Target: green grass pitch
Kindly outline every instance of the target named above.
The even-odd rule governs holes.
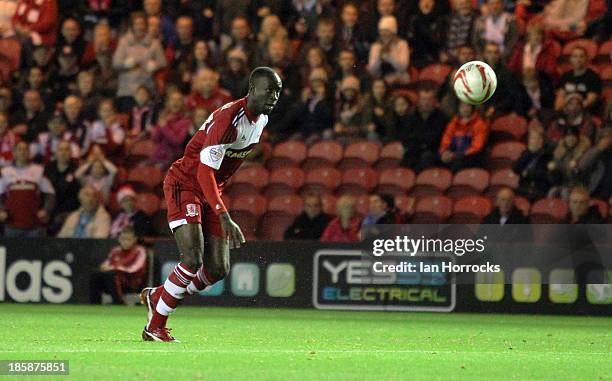
[[[171,317],[170,324],[180,344],[142,342],[140,336],[145,320],[144,307],[24,305],[0,304],[0,359],[70,360],[70,376],[60,376],[56,379],[98,380],[352,380],[610,380],[612,375],[612,318],[476,314],[348,312],[310,310],[182,307]],[[36,376],[21,376],[13,379],[42,379]]]

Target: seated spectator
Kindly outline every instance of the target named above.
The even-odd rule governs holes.
[[[545,74],[550,80],[557,78],[558,74],[556,61],[558,52],[553,40],[544,38],[544,32],[541,26],[536,24],[529,27],[527,31],[526,40],[523,42],[517,42],[513,48],[508,63],[508,69],[512,71],[519,76],[527,70],[534,70],[541,74]]]
[[[259,31],[257,34],[257,40],[260,53],[267,51],[270,41],[277,39],[282,40],[288,40],[288,35],[287,31],[284,27],[280,19],[277,15],[273,14],[269,14],[263,18]]]
[[[130,114],[130,123],[126,140],[126,150],[135,142],[145,137],[153,127],[156,117],[155,107],[150,90],[145,86],[140,86],[136,91],[134,99],[136,100]]]
[[[244,97],[248,90],[249,69],[246,65],[247,61],[247,57],[241,49],[231,49],[227,55],[227,69],[222,72],[221,77],[220,85],[229,91],[233,99],[238,99]]]
[[[64,51],[68,46],[77,58],[78,62],[80,62],[84,53],[85,47],[85,43],[83,38],[82,29],[78,19],[68,13],[70,15],[63,19],[57,41],[56,45],[59,52]]]
[[[325,56],[325,63],[331,64],[339,54],[340,48],[336,38],[336,26],[333,18],[322,18],[318,19],[315,34],[314,45],[320,48]]]
[[[284,234],[284,240],[319,240],[332,217],[322,211],[322,205],[321,198],[316,195],[309,195],[304,198],[303,211],[300,215],[298,215],[291,226],[287,228]]]
[[[13,122],[13,132],[20,136],[24,140],[28,142],[32,142],[40,132],[46,131],[47,122],[50,116],[48,111],[45,106],[39,92],[35,90],[27,90],[24,95],[23,100],[23,110],[18,111],[14,117]]]
[[[204,107],[211,113],[220,107],[232,100],[231,95],[228,91],[219,87],[219,74],[211,69],[205,68],[199,70],[193,82],[193,89],[187,100],[187,108],[191,111],[197,107]]]
[[[16,11],[17,7],[16,1],[12,0],[0,0],[0,82],[7,81],[11,78],[12,73],[19,69],[20,65],[21,43],[17,38],[12,23],[12,18]]]
[[[160,33],[160,41],[165,47],[176,43],[176,31],[173,19],[170,15],[166,14],[167,10],[162,7],[162,0],[143,0],[143,9],[145,17],[148,18],[155,17],[159,19],[159,24],[158,28]]]
[[[108,238],[110,231],[111,218],[109,214],[101,203],[101,197],[98,191],[91,186],[84,186],[79,193],[79,209],[69,214],[57,236],[59,238]]]
[[[555,108],[558,112],[565,106],[565,98],[568,93],[579,92],[583,97],[583,104],[584,108],[590,111],[594,111],[599,105],[599,99],[602,87],[601,80],[597,73],[587,67],[588,59],[586,49],[577,45],[571,52],[570,61],[572,69],[561,76],[558,85],[558,89],[556,93]]]
[[[547,166],[553,156],[545,143],[545,138],[543,134],[536,130],[531,130],[528,135],[528,141],[527,148],[513,165],[513,170],[520,178],[519,182],[518,193],[526,198],[531,202],[539,199],[545,197],[551,185],[548,173]]]
[[[83,145],[85,137],[89,128],[89,123],[86,121],[82,112],[83,104],[81,98],[75,95],[70,95],[63,101],[63,112],[64,120],[66,123],[67,128],[71,135],[74,142],[76,142],[81,148]]]
[[[231,36],[228,40],[226,35],[221,37],[221,51],[224,52],[230,49],[237,48],[241,49],[248,56],[248,67],[255,67],[256,63],[260,61],[260,50],[257,43],[254,38],[248,19],[242,15],[238,15],[231,20]]]
[[[302,95],[301,100],[292,111],[295,120],[293,134],[306,139],[307,145],[323,138],[328,140],[332,135],[332,128],[334,119],[333,114],[333,105],[328,92],[328,76],[324,69],[319,68],[310,73],[310,85],[302,90]]]
[[[334,134],[336,139],[346,144],[358,139],[366,138],[373,141],[378,141],[378,136],[376,135],[375,126],[371,121],[371,115],[365,105],[364,97],[360,93],[360,83],[358,78],[354,76],[350,76],[343,79],[340,88],[340,98],[337,102],[336,119],[336,123],[334,127]]]
[[[590,206],[590,198],[588,190],[586,188],[578,186],[572,189],[569,195],[569,211],[562,223],[569,224],[600,224],[605,222],[599,211],[598,207],[595,205]]]
[[[8,113],[4,112],[0,112],[0,168],[11,164],[13,160],[13,153],[15,146],[19,140],[17,136],[12,132],[9,123]]]
[[[416,109],[409,113],[404,124],[396,135],[403,144],[405,153],[401,164],[419,171],[435,165],[437,161],[437,152],[435,147],[439,144],[446,126],[448,119],[438,108],[436,94],[434,90],[423,89],[419,91]]]
[[[608,200],[612,195],[612,127],[606,127],[599,130],[595,140],[596,143],[587,151],[579,161],[577,169],[583,179],[583,183],[587,184],[592,196],[604,200]]]
[[[383,79],[373,80],[370,93],[367,100],[367,106],[370,110],[372,121],[375,127],[376,134],[384,141],[391,141],[397,139],[396,125],[393,113],[391,98],[387,90],[387,86]]]
[[[362,218],[356,214],[356,201],[353,197],[346,195],[339,197],[336,205],[337,211],[337,217],[333,218],[326,227],[320,239],[323,242],[359,242],[359,231],[361,224]]]
[[[57,150],[59,145],[62,141],[66,141],[70,142],[71,156],[74,160],[80,158],[80,149],[78,145],[72,141],[72,134],[67,129],[66,123],[62,115],[58,113],[48,121],[48,131],[40,133],[34,142],[30,146],[30,155],[35,161],[44,165],[49,163]]]
[[[547,125],[554,112],[554,92],[552,82],[546,75],[538,74],[535,69],[527,69],[523,71],[522,78],[522,85],[523,85],[531,103],[531,107],[527,114],[529,118],[536,119]]]
[[[132,227],[128,225],[122,229],[118,237],[119,246],[113,248],[99,268],[99,272],[92,273],[90,284],[90,302],[93,304],[102,304],[102,293],[110,294],[113,304],[125,304],[124,297],[125,293],[132,292],[139,292],[142,288],[146,286],[147,268],[147,253],[145,248],[138,244],[138,235]]]
[[[361,224],[360,236],[362,240],[377,235],[381,232],[375,225],[385,225],[396,224],[400,222],[399,218],[395,211],[395,203],[392,195],[384,194],[373,194],[369,196],[368,213],[364,217]]]
[[[118,40],[112,37],[111,33],[111,29],[107,23],[99,23],[95,25],[93,32],[93,40],[88,43],[82,61],[82,65],[94,73],[95,77],[99,80],[98,88],[106,96],[110,96],[116,94],[118,82],[117,74],[112,65],[114,52],[117,48]]]
[[[595,137],[596,128],[589,113],[583,108],[583,98],[580,93],[575,92],[573,93],[568,93],[565,97],[565,105],[557,117],[552,123],[547,130],[547,135],[550,140],[557,142],[563,135],[567,128],[574,128],[579,131],[580,135],[585,137],[592,141]]]
[[[359,23],[359,14],[356,4],[347,1],[342,7],[340,14],[341,25],[339,27],[338,39],[340,44],[355,52],[356,57],[356,61],[361,62],[367,61],[370,44],[366,29]]]
[[[436,0],[418,0],[417,11],[409,17],[407,34],[410,47],[412,48],[411,59],[414,67],[421,68],[429,64],[437,62],[445,41],[445,35],[447,27],[447,18],[441,14]]]
[[[28,41],[33,45],[53,46],[56,39],[58,15],[58,8],[56,0],[40,0],[36,1],[24,0],[18,0],[17,10],[13,18],[13,27],[18,37],[23,41]]]
[[[20,85],[21,94],[19,96],[22,101],[23,99],[23,94],[28,90],[34,90],[38,91],[42,99],[44,104],[54,104],[56,99],[64,99],[62,98],[58,98],[47,81],[47,79],[43,73],[43,69],[37,66],[32,66],[27,71],[27,77],[25,78],[25,82]],[[53,80],[53,78],[49,78],[49,80]]]
[[[76,210],[79,206],[78,195],[80,188],[80,184],[75,175],[78,166],[76,162],[72,157],[71,143],[67,141],[60,141],[54,155],[54,160],[47,164],[44,171],[44,176],[48,178],[56,192],[56,194],[62,195],[56,198],[56,204],[53,213],[50,218],[51,222],[48,231],[51,236],[55,236],[63,224],[69,212]]]
[[[447,166],[453,171],[457,171],[469,167],[481,167],[481,155],[488,138],[489,131],[486,122],[478,115],[473,106],[462,102],[459,106],[459,115],[455,116],[448,124],[444,133],[442,139],[439,149],[440,158],[443,164]]]
[[[542,15],[543,17],[543,24],[546,29],[554,34],[558,38],[564,39],[569,38],[575,38],[582,35],[586,32],[587,25],[586,18],[589,5],[589,0],[551,0],[544,8]]]
[[[568,191],[572,187],[580,184],[579,174],[577,170],[577,166],[580,159],[591,146],[590,140],[586,137],[580,135],[578,130],[574,127],[568,127],[565,132],[563,137],[558,142],[553,152],[553,157],[547,166],[551,180],[554,186],[549,193],[549,196],[567,198]]]
[[[283,81],[283,92],[289,91],[291,95],[298,94],[302,87],[302,80],[299,67],[292,62],[290,48],[288,41],[281,39],[273,39],[268,44],[268,48],[264,55],[264,59],[263,64],[273,68],[281,77]],[[279,108],[278,104],[275,109]]]
[[[87,155],[94,146],[100,147],[106,156],[111,156],[120,155],[123,151],[123,147],[125,136],[125,131],[121,124],[114,107],[113,101],[109,99],[105,99],[99,104],[98,113],[99,119],[88,126],[84,140],[82,151],[83,156]]]
[[[82,106],[81,105],[83,119],[90,121],[96,120],[98,116],[98,110],[101,102],[103,102],[104,98],[103,94],[97,89],[96,82],[100,82],[100,78],[96,78],[93,71],[80,71],[77,77],[77,90],[72,95],[78,96],[81,100]],[[111,99],[114,95],[112,94],[107,97]]]
[[[518,31],[516,22],[514,15],[504,10],[504,4],[503,0],[487,0],[488,12],[486,15],[482,15],[475,20],[473,39],[473,45],[482,52],[487,43],[493,43],[499,47],[501,55],[506,59],[510,54],[510,50],[514,45],[518,37]]]
[[[119,72],[117,93],[120,111],[129,111],[133,103],[133,95],[139,86],[144,85],[154,88],[153,74],[158,70],[166,66],[166,59],[160,41],[151,39],[147,35],[147,20],[145,16],[142,12],[134,12],[130,18],[130,28],[128,32],[120,38],[117,49],[114,54],[113,59],[113,68]]]
[[[103,151],[96,146],[88,156],[87,161],[79,167],[75,174],[76,177],[83,186],[90,186],[100,193],[101,200],[106,204],[117,172],[117,167],[110,161],[105,158]]]
[[[153,232],[150,217],[145,213],[136,207],[136,192],[129,186],[123,186],[118,191],[116,195],[117,202],[122,209],[112,222],[111,226],[110,235],[111,238],[117,238],[122,231],[127,226],[131,226],[138,237],[148,236],[153,234]]]
[[[484,224],[502,225],[511,224],[527,224],[528,220],[520,209],[517,208],[514,204],[515,196],[514,191],[510,188],[503,188],[497,193],[496,200],[496,207],[490,214],[486,216],[482,222]]]
[[[476,18],[476,15],[472,8],[472,2],[469,0],[457,0],[454,5],[454,10],[449,18],[446,34],[446,45],[440,56],[441,63],[448,63],[457,59],[460,47],[470,44],[473,38],[474,30],[474,22]]]
[[[54,95],[55,95],[57,99],[63,99],[68,95],[77,91],[77,80],[80,69],[79,64],[79,57],[73,47],[69,46],[64,46],[58,54],[58,69],[51,75],[50,82],[53,86]]]
[[[363,72],[360,65],[358,65],[357,59],[355,53],[351,50],[344,48],[338,53],[337,60],[337,68],[334,73],[334,80],[336,83],[336,87],[339,88],[342,80],[347,77],[352,76],[357,77],[360,81],[362,85],[362,89],[368,88],[370,84],[368,73]]]
[[[325,72],[328,77],[332,74],[332,71],[325,54],[323,50],[319,47],[315,45],[310,45],[305,51],[304,55],[305,57],[305,65],[301,65],[300,72],[301,70],[301,77],[304,81],[308,81],[312,73],[315,71],[319,72],[321,69]],[[303,87],[307,87],[307,82],[305,82]]]
[[[440,109],[449,119],[456,115],[458,111],[458,107],[460,102],[454,91],[454,80],[456,72],[463,64],[476,59],[476,51],[471,45],[463,45],[458,48],[456,57],[451,61],[453,68],[447,77],[447,79],[440,88],[437,96],[440,101]],[[433,84],[428,84],[427,87],[433,87]]]
[[[368,69],[372,76],[376,78],[383,78],[389,84],[400,84],[407,83],[411,80],[408,72],[408,68],[410,64],[410,52],[408,42],[397,35],[398,31],[398,26],[395,17],[391,16],[386,16],[381,18],[378,25],[379,37],[377,41],[373,43],[370,49],[368,63]]]
[[[13,154],[15,164],[4,167],[0,170],[0,222],[5,224],[5,237],[39,237],[44,235],[43,227],[48,223],[55,201],[55,191],[48,178],[44,177],[44,167],[29,162],[29,145],[25,142],[21,142],[16,145]]]
[[[183,146],[187,145],[189,141],[204,124],[211,113],[206,109],[201,107],[197,107],[191,114],[191,124],[184,142],[183,141]]]
[[[172,162],[180,157],[184,150],[183,143],[187,137],[191,122],[189,115],[185,112],[183,96],[178,90],[171,90],[167,95],[164,109],[161,111],[156,125],[151,131],[151,139],[157,143],[157,149],[153,156],[153,160],[160,168],[165,169],[169,167]]]

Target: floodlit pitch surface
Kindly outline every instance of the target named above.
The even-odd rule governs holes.
[[[70,379],[91,380],[436,380],[610,380],[612,376],[612,318],[476,314],[343,312],[329,311],[183,307],[171,319],[172,332],[184,342],[175,344],[142,342],[140,336],[145,320],[144,307],[24,305],[2,304],[0,308],[0,359],[70,360]],[[40,379],[33,376],[22,376],[17,379]]]

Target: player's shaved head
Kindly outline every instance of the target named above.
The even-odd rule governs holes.
[[[268,67],[258,67],[251,72],[249,79],[249,91],[247,97],[247,107],[253,114],[257,115],[262,114],[269,115],[278,101],[282,87],[282,81],[279,75],[272,69]]]
[[[264,77],[267,78],[274,83],[276,82],[280,88],[282,86],[282,81],[279,76],[272,68],[268,67],[256,67],[251,73],[249,79],[249,88],[253,87],[256,79]]]

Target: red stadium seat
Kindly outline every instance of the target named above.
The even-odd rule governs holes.
[[[344,150],[343,147],[340,143],[333,141],[321,141],[312,145],[308,150],[306,161],[303,163],[302,168],[306,171],[317,168],[327,166],[336,166],[338,162],[342,159]]]
[[[363,216],[367,215],[369,211],[369,195],[365,194],[355,197],[356,201],[356,209],[357,213]]]
[[[364,168],[355,168],[346,170],[342,176],[342,181],[340,186],[337,190],[337,194],[341,195],[344,194],[359,195],[366,194],[373,190],[378,183],[379,173],[369,167]]]
[[[489,186],[489,172],[481,168],[467,168],[456,173],[453,178],[451,187],[447,190],[447,195],[453,199],[457,199],[466,196],[474,196],[479,195]]]
[[[299,190],[303,186],[305,179],[305,174],[299,167],[282,167],[271,171],[269,178],[269,184],[265,191],[266,198],[286,194],[292,194]]]
[[[250,194],[256,194],[268,184],[269,176],[267,169],[259,165],[249,165],[240,168],[232,177],[225,193],[226,193],[233,197]]]
[[[416,198],[404,195],[396,195],[395,198],[395,205],[398,210],[407,216],[412,216],[415,210]]]
[[[344,157],[338,166],[339,171],[353,168],[358,168],[370,166],[374,164],[378,160],[380,151],[380,146],[374,143],[365,141],[367,142],[358,142],[350,144],[344,151]]]
[[[332,194],[323,194],[322,196],[321,194],[321,199],[323,212],[333,216],[334,215],[336,214],[336,204],[337,198]]]
[[[149,216],[153,216],[160,208],[160,201],[159,197],[152,193],[138,193],[136,199],[136,207],[141,210]]]
[[[128,156],[131,155],[147,157],[152,157],[157,150],[157,144],[151,140],[147,139],[143,139],[145,140],[140,140],[135,142],[131,147],[128,153]]]
[[[262,240],[271,241],[282,241],[284,238],[284,233],[290,225],[291,226],[295,218],[292,214],[281,211],[270,211],[263,215],[259,222],[259,226],[257,232],[257,237]]]
[[[611,81],[612,81],[612,64],[607,64],[599,73],[602,80],[603,81],[607,83]]]
[[[588,56],[589,61],[593,60],[596,56],[598,51],[598,47],[596,42],[590,39],[577,39],[564,44],[562,52],[562,56],[570,56],[572,51],[574,47],[579,46],[585,48]]]
[[[495,171],[491,176],[490,183],[490,189],[494,187],[498,187],[497,189],[504,187],[508,187],[514,189],[518,187],[520,179],[519,176],[511,169],[508,168]]]
[[[608,216],[609,210],[609,204],[604,201],[600,199],[592,198],[590,201],[590,206],[596,205],[600,213],[604,219]]]
[[[305,159],[307,154],[307,147],[303,142],[296,140],[292,140],[284,142],[275,145],[272,151],[272,156],[266,163],[267,168],[271,170],[286,166],[300,166]]]
[[[522,212],[524,216],[528,216],[531,206],[530,202],[524,197],[520,196],[515,196],[515,198],[514,205]]]
[[[511,141],[509,142],[504,142],[496,144],[491,150],[489,160],[487,167],[492,170],[506,168],[510,168],[514,162],[518,159],[526,148],[525,144],[520,142]]]
[[[446,196],[440,195],[435,196],[429,196],[419,199],[416,204],[415,209],[411,222],[415,224],[420,224],[443,223],[449,218],[452,210],[452,200]]]
[[[331,167],[324,167],[311,170],[312,171],[307,172],[304,184],[301,191],[303,195],[310,193],[321,194],[334,192],[336,188],[340,185],[342,176],[340,172],[336,169]]]
[[[222,194],[222,200],[224,203],[227,210],[231,210],[233,200],[232,197],[226,194]]]
[[[550,198],[544,198],[546,199],[541,199],[532,204],[530,215],[530,222],[536,224],[551,224],[560,222],[567,214],[568,207],[566,202],[562,199]]]
[[[608,40],[600,45],[598,49],[597,55],[595,59],[596,62],[605,63],[610,63],[611,61],[612,47],[612,40]]]
[[[247,241],[257,241],[256,234],[258,226],[259,217],[250,212],[241,210],[237,210],[231,212],[232,218],[240,227]]]
[[[407,195],[408,191],[414,186],[416,175],[412,169],[399,167],[392,169],[383,170],[380,176],[377,192],[382,194],[403,195]]]
[[[420,71],[418,80],[421,82],[426,81],[432,81],[440,85],[444,84],[448,76],[452,69],[449,65],[443,64],[435,63],[427,66]]]
[[[292,215],[297,215],[301,213],[303,209],[303,199],[298,195],[293,194],[291,195],[287,195],[277,196],[269,199],[268,204],[267,210],[275,212],[283,212],[288,213]]]
[[[263,196],[259,195],[242,195],[233,199],[232,206],[232,211],[239,211],[252,213],[253,215],[258,216],[262,215],[267,209],[267,200]]]
[[[449,169],[438,167],[440,168],[431,168],[421,171],[418,175],[416,179],[415,185],[411,191],[411,195],[418,198],[425,196],[435,195],[439,195],[445,192],[450,187],[452,180],[452,173]]]
[[[386,144],[381,150],[379,160],[376,164],[376,168],[379,170],[382,170],[390,168],[394,168],[399,166],[404,154],[404,149],[402,143],[398,141]]]
[[[132,183],[133,183],[137,191],[144,190],[152,190],[156,187],[160,185],[163,180],[163,174],[159,168],[152,166],[140,166],[136,167],[129,171],[127,180]]]
[[[495,119],[491,126],[491,141],[495,142],[511,140],[521,140],[526,135],[528,122],[525,118],[514,113],[512,113]]]
[[[492,205],[488,198],[480,196],[467,196],[456,201],[453,207],[453,212],[449,222],[453,224],[477,224],[481,222],[483,218],[491,212]]]

